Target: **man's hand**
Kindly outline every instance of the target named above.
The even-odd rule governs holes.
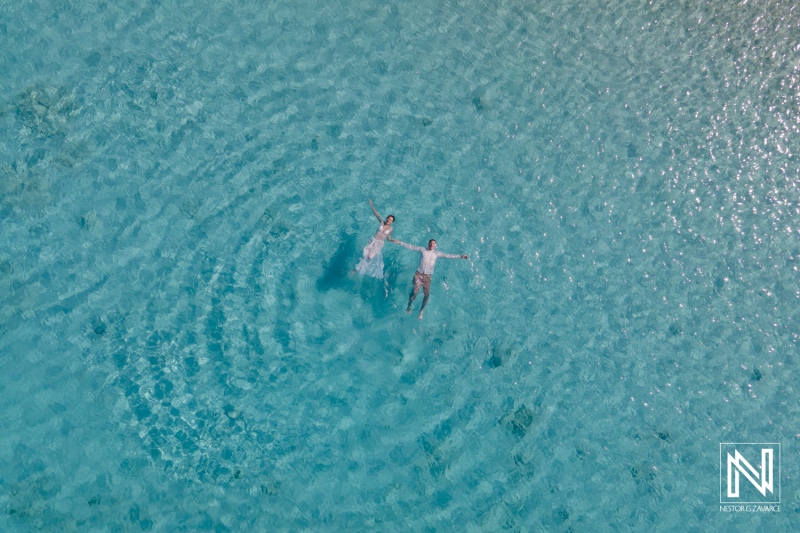
[[[469,256],[465,254],[460,256],[462,257],[460,258],[468,260],[469,258]]]

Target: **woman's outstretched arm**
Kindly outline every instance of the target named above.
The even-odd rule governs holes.
[[[369,201],[370,206],[372,209],[374,214],[378,219],[382,224],[383,222],[383,220],[381,216],[374,207],[371,198]]]

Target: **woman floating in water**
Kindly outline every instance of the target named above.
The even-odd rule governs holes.
[[[362,257],[355,270],[364,275],[382,279],[384,265],[382,251],[386,239],[390,236],[393,229],[392,224],[396,218],[390,214],[384,221],[381,216],[374,207],[371,199],[369,202],[374,214],[381,223],[376,233],[371,239],[363,251]]]

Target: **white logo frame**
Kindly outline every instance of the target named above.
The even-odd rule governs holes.
[[[720,443],[720,504],[781,504],[781,444],[774,443]],[[738,500],[740,473],[760,493],[764,494],[765,499],[761,501],[742,501]],[[743,447],[760,448],[757,464],[761,461],[761,473],[757,472],[736,447]],[[736,496],[728,496],[728,490],[731,484],[730,475],[735,475],[734,482],[736,489]],[[774,455],[773,450],[777,451],[777,459],[778,471],[776,477],[774,469]],[[769,465],[763,463],[764,459],[769,459]],[[773,496],[767,496],[766,490],[770,491]],[[726,454],[722,448],[729,447]],[[775,498],[777,494],[777,501],[770,501]],[[768,449],[770,453],[766,453]],[[768,481],[764,478],[768,477]]]

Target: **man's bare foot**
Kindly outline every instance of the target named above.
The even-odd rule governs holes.
[[[411,314],[412,310],[410,306],[408,306],[406,312],[407,314]]]
[[[418,317],[418,320],[422,320],[424,311],[421,310]]]

